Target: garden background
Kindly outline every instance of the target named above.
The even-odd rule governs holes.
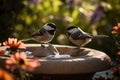
[[[99,50],[104,52],[108,54],[111,58],[115,60],[117,55],[118,54],[116,54],[119,50],[118,46],[115,43],[115,36],[111,34],[112,29],[119,21],[120,23],[120,0],[0,0],[0,42],[6,41],[5,40],[9,37],[14,37],[19,39],[27,38],[31,36],[33,32],[34,32],[40,28],[46,23],[51,22],[55,23],[57,26],[57,31],[54,38],[51,43],[54,44],[59,44],[70,45],[74,45],[68,40],[68,36],[66,30],[69,26],[74,25],[78,26],[85,31],[93,35],[97,35],[102,34],[110,36],[106,40],[106,38],[91,40],[93,41],[85,46],[86,47],[87,47]],[[37,43],[34,41],[28,41],[30,42],[25,42],[28,43]]]

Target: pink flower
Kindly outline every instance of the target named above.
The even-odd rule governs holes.
[[[118,51],[117,54],[120,55],[120,51]]]
[[[112,30],[112,34],[120,34],[120,23],[118,23],[116,27],[115,25]]]
[[[22,67],[23,70],[28,71],[34,71],[34,69],[38,67],[39,65],[40,67],[40,64],[38,60],[39,59],[32,59],[30,60],[29,60],[27,65],[23,66]]]
[[[6,61],[6,68],[8,69],[12,69],[19,68],[26,71],[33,71],[36,67],[40,66],[40,64],[38,60],[36,59],[34,59],[28,60],[26,54],[23,52],[18,53],[18,52],[9,56],[11,57],[11,58],[7,60]]]
[[[4,49],[3,51],[1,47],[0,48],[0,56],[3,56],[4,54]],[[1,46],[1,42],[0,45]]]
[[[6,46],[9,46],[15,48],[17,48],[26,49],[26,48],[23,42],[19,41],[15,38],[9,38],[7,39],[9,40],[2,43]]]
[[[0,47],[0,56],[3,56],[4,54],[4,49],[3,51]]]
[[[26,48],[23,42],[19,41],[15,38],[8,38],[8,41],[3,42],[4,45],[10,47],[8,49],[13,53],[17,52],[18,48],[20,50],[25,50]]]

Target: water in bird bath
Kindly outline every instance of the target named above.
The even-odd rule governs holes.
[[[67,54],[61,54],[63,55],[57,54],[53,55],[50,55],[46,57],[49,59],[66,59],[71,58],[71,56]]]
[[[49,51],[50,51],[54,54],[52,55],[48,55],[47,58],[50,59],[67,59],[72,57],[68,54],[60,54],[56,48],[56,47],[50,44],[48,47]]]

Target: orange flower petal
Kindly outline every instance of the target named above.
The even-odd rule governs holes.
[[[26,49],[26,48],[23,42],[19,41],[18,42],[16,38],[9,38],[7,39],[9,40],[2,43],[6,46],[13,47],[17,49],[17,48]]]
[[[117,54],[120,55],[120,51],[118,51]]]
[[[34,68],[38,67],[39,65],[40,67],[40,64],[38,60],[37,59],[33,59],[33,60],[29,62],[29,67]],[[32,64],[32,65],[31,66],[31,64]]]
[[[114,26],[112,32],[112,34],[120,34],[120,23],[118,23],[117,26]]]
[[[23,52],[20,53],[20,58],[22,59],[26,59],[27,57],[27,55]]]
[[[120,23],[118,23],[117,26],[120,27]]]
[[[0,79],[3,80],[14,80],[13,77],[13,75],[2,69],[0,69]]]

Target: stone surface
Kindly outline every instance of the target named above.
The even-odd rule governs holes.
[[[32,54],[36,57],[38,57],[41,64],[41,68],[40,66],[35,72],[37,73],[44,74],[79,74],[88,73],[92,73],[100,71],[106,70],[110,68],[111,68],[111,60],[109,56],[103,52],[97,50],[81,47],[83,48],[78,49],[77,47],[64,45],[54,45],[60,54],[67,54],[71,55],[71,58],[65,59],[49,59],[45,57],[48,56],[52,54],[52,55],[54,54],[51,49],[50,50],[48,45],[45,45],[45,47],[41,47],[41,45],[39,44],[26,44],[27,48],[27,50],[34,52]]]

